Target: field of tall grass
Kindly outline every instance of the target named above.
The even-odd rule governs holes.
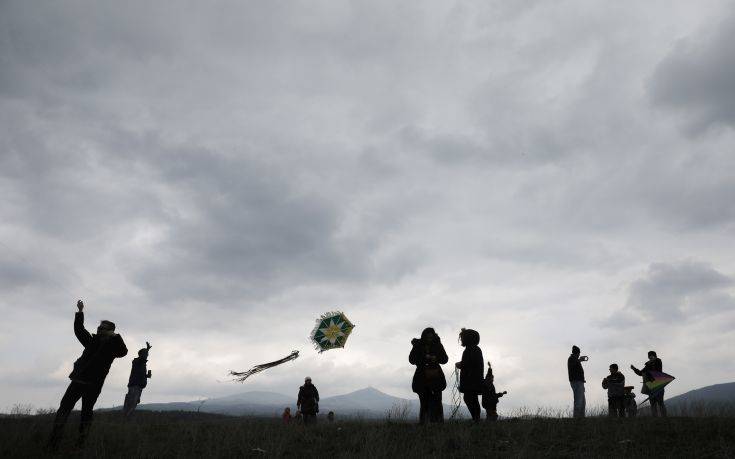
[[[296,457],[305,455],[324,457],[471,457],[492,455],[507,457],[735,457],[735,416],[710,416],[703,412],[697,417],[671,417],[664,419],[642,416],[631,419],[610,419],[600,416],[578,420],[560,417],[562,413],[527,410],[499,422],[474,424],[466,420],[419,427],[412,419],[399,419],[394,412],[392,418],[378,421],[342,420],[333,423],[319,422],[316,426],[285,425],[276,419],[242,418],[187,412],[137,412],[132,419],[125,421],[119,412],[97,412],[88,443],[82,451],[73,448],[78,420],[77,411],[70,418],[59,456],[86,457]],[[0,417],[0,457],[45,457],[44,444],[52,424],[53,413],[29,414],[17,409],[15,414]]]

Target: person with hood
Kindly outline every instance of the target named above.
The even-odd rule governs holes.
[[[441,365],[448,363],[448,357],[439,337],[431,327],[422,330],[421,337],[412,339],[412,348],[409,355],[409,362],[416,366],[412,382],[412,390],[418,395],[420,403],[419,421],[422,425],[427,422],[443,422],[442,392],[446,387],[446,380]]]
[[[488,361],[488,369],[485,378],[485,383],[484,390],[482,394],[482,406],[486,411],[486,421],[496,421],[498,418],[497,409],[497,405],[501,397],[507,394],[507,391],[497,393],[494,385],[494,377],[491,364]]]
[[[71,381],[63,396],[57,411],[48,445],[49,449],[53,451],[57,450],[60,442],[64,427],[70,413],[79,399],[82,400],[81,418],[77,446],[82,447],[85,441],[92,421],[94,405],[102,389],[106,377],[115,358],[124,357],[128,351],[121,336],[115,333],[115,323],[105,320],[101,321],[96,334],[90,334],[84,326],[83,301],[79,300],[77,304],[78,311],[75,315],[74,326],[75,335],[84,348],[82,354],[76,361],[69,377]]]
[[[585,394],[585,382],[584,371],[581,363],[588,360],[588,356],[580,356],[581,352],[579,346],[573,345],[571,354],[567,361],[569,382],[573,392],[573,417],[578,418],[584,418],[586,405]]]
[[[303,417],[303,421],[305,425],[316,422],[316,416],[319,411],[319,394],[317,388],[312,383],[312,378],[306,376],[304,385],[300,387],[297,399],[297,407],[300,411]]]
[[[459,392],[464,393],[463,398],[469,410],[474,422],[480,421],[481,409],[478,397],[484,391],[484,383],[483,372],[484,362],[482,352],[479,347],[480,337],[479,333],[475,330],[463,328],[460,334],[461,345],[465,347],[461,361],[455,364],[456,368],[460,369]]]
[[[142,391],[147,385],[147,381],[152,375],[150,370],[147,370],[147,359],[149,351],[152,347],[147,341],[146,346],[138,351],[138,357],[133,359],[131,371],[128,384],[128,392],[125,398],[124,403],[123,412],[125,416],[129,416],[140,402],[140,398]]]
[[[650,371],[663,372],[661,359],[657,357],[657,353],[652,350],[647,353],[648,360],[644,365],[643,369],[640,370],[631,364],[631,368],[638,376],[642,376],[644,384],[643,387],[645,391],[641,392],[649,396],[652,414],[654,417],[658,417],[660,409],[662,417],[667,417],[667,412],[664,400],[664,388],[658,390],[652,394],[648,393],[648,389],[645,383],[653,379],[649,373]]]
[[[602,388],[607,390],[608,394],[608,413],[609,417],[625,417],[625,408],[624,404],[625,392],[625,376],[618,370],[618,366],[616,363],[612,363],[609,367],[610,374],[602,380]]]

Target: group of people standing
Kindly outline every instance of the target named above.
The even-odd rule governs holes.
[[[612,417],[624,417],[635,413],[629,409],[633,386],[626,386],[624,374],[620,370],[616,362],[609,365],[610,374],[602,380],[602,388],[608,391],[608,415]],[[589,357],[581,355],[580,347],[574,345],[567,362],[568,375],[573,395],[573,415],[576,419],[585,417],[586,406],[585,387],[586,382],[582,363],[587,361]],[[652,394],[645,383],[652,380],[652,372],[663,372],[662,361],[652,349],[647,355],[648,359],[640,370],[631,364],[630,369],[643,379],[642,393],[649,396],[652,414],[655,418],[660,415],[666,417],[667,413],[664,401],[664,388],[658,389]]]
[[[419,422],[443,422],[444,418],[442,399],[442,393],[447,387],[446,379],[441,365],[448,363],[448,357],[439,337],[433,328],[426,328],[422,333],[420,338],[413,338],[408,361],[416,367],[412,382],[412,390],[418,395],[420,403]],[[470,329],[461,329],[460,342],[464,349],[461,361],[454,365],[460,371],[458,391],[463,394],[463,399],[474,421],[481,420],[481,406],[486,409],[486,417],[488,421],[498,420],[497,405],[500,398],[508,392],[497,393],[494,384],[494,376],[489,362],[487,372],[483,377],[484,363],[483,353],[479,347],[480,336],[477,331]]]

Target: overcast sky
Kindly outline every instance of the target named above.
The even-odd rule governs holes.
[[[601,403],[606,397],[599,384],[611,362],[619,362],[629,382],[640,383],[627,366],[642,364],[649,349],[657,350],[666,370],[677,377],[667,394],[733,380],[735,306],[735,3],[723,1],[525,1],[93,2],[0,1],[0,411],[17,402],[56,406],[81,347],[71,332],[76,299],[84,298],[89,329],[104,319],[114,320],[132,353],[114,363],[98,406],[122,404],[132,357],[147,339],[153,344],[149,363],[154,375],[142,401],[191,400],[251,390],[272,390],[294,395],[304,376],[311,375],[324,397],[372,386],[394,395],[411,397],[410,341],[426,326],[436,327],[453,362],[462,356],[456,337],[461,326],[479,330],[484,357],[494,363],[497,389],[510,391],[500,410],[523,406],[568,408],[571,400],[565,361],[574,343],[587,355],[588,404]],[[318,354],[307,340],[316,317],[333,308],[343,310],[357,326],[345,349]],[[282,357],[300,349],[299,360],[258,375],[242,385],[226,381],[228,372]]]

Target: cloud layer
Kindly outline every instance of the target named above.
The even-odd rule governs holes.
[[[732,232],[735,226],[735,173],[731,36],[733,19],[726,2],[711,1],[706,8],[684,3],[494,2],[446,3],[334,2],[98,3],[92,6],[71,1],[44,5],[5,1],[0,7],[0,311],[0,365],[8,371],[0,383],[0,408],[21,401],[55,405],[79,348],[70,331],[76,297],[87,300],[89,325],[106,317],[116,322],[132,350],[152,341],[151,365],[156,375],[146,393],[147,400],[177,400],[265,388],[291,393],[306,373],[329,395],[372,385],[398,395],[410,396],[409,342],[428,324],[442,334],[451,359],[459,359],[462,349],[453,341],[461,326],[479,329],[486,358],[494,362],[498,385],[511,391],[504,407],[569,405],[564,363],[572,343],[592,356],[587,374],[603,376],[610,361],[637,363],[655,347],[683,391],[732,377],[722,363],[732,361],[733,283]],[[346,350],[316,355],[306,339],[317,315],[342,307],[357,326]],[[261,374],[245,387],[219,383],[228,371],[284,356],[296,347],[304,356],[292,364]],[[120,403],[130,359],[115,364],[101,404]],[[531,374],[556,382],[539,388]],[[590,399],[602,402],[604,393],[590,390]]]

